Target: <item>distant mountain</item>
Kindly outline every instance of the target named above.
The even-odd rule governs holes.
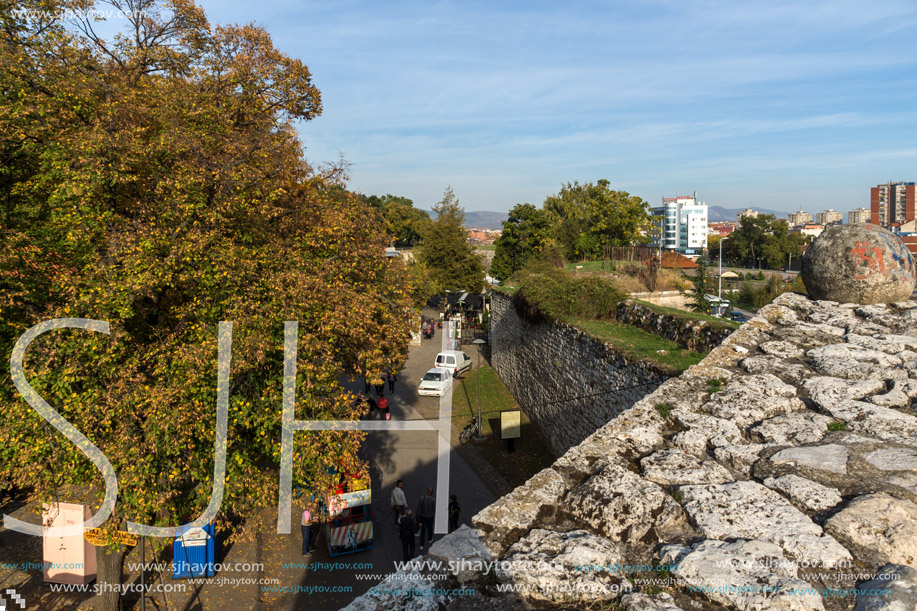
[[[465,211],[465,221],[464,226],[468,228],[491,229],[498,230],[502,229],[502,224],[508,217],[508,213],[504,212],[478,211]],[[436,214],[429,210],[424,210],[435,220]]]
[[[727,221],[736,221],[736,217],[737,213],[746,208],[734,209],[730,209],[718,206],[708,206],[708,222]],[[758,207],[752,207],[752,209],[760,213],[767,214],[774,214],[778,219],[785,218],[788,214],[787,212],[760,208]]]
[[[465,226],[469,228],[496,229],[495,230],[502,229],[502,223],[508,219],[508,213],[502,212],[480,211],[465,211]]]

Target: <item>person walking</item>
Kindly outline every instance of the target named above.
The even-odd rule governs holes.
[[[402,542],[403,560],[406,562],[412,559],[416,553],[415,534],[417,530],[417,526],[411,509],[407,509],[400,519],[398,524],[399,536]]]
[[[313,509],[311,505],[307,505],[302,514],[302,521],[301,525],[302,537],[302,555],[305,556],[310,554],[315,549],[311,535],[311,528],[313,521]]]
[[[390,420],[389,402],[385,397],[381,397],[378,402],[378,409],[380,410],[381,414],[380,420]]]
[[[457,496],[453,494],[454,495],[450,495],[450,502],[448,506],[448,532],[451,533],[457,529],[460,511],[461,511],[459,503],[457,501]]]
[[[364,394],[369,395],[371,388],[371,384],[369,378],[364,378],[364,385],[365,391],[364,389]]]
[[[380,398],[384,396],[384,391],[385,383],[384,378],[381,374],[380,377],[381,382],[375,385],[376,394]]]
[[[432,542],[436,500],[433,496],[434,488],[428,488],[426,494],[419,500],[416,513],[420,518],[421,522],[420,539],[420,551],[425,554]]]
[[[392,372],[388,372],[387,379],[390,393],[394,395],[394,386],[397,378]]]
[[[404,512],[407,507],[407,502],[405,494],[403,490],[404,484],[403,480],[399,479],[396,483],[396,485],[392,492],[390,499],[392,516],[397,528],[400,517]]]
[[[377,404],[375,400],[367,393],[366,403],[367,402],[369,410],[369,420],[375,420],[379,419],[379,413]]]

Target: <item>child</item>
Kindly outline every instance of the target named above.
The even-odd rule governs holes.
[[[448,532],[451,533],[457,529],[460,511],[460,506],[457,500],[457,496],[453,494],[449,496],[450,501],[448,508]]]

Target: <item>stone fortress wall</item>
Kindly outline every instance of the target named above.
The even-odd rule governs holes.
[[[917,595],[917,415],[911,403],[917,399],[917,302],[862,305],[813,300],[797,294],[784,294],[728,338],[701,363],[655,389],[564,453],[553,465],[472,518],[473,524],[435,542],[425,557],[353,602],[347,609],[461,609],[596,608],[613,603],[626,610],[753,609],[914,609]],[[404,588],[439,588],[419,596],[404,595]],[[578,339],[572,331],[560,331],[573,343],[565,351],[575,353]],[[524,384],[532,369],[521,369],[514,384]]]
[[[494,291],[490,316],[491,332],[491,363],[502,381],[530,419],[539,427],[555,456],[561,455],[660,385],[671,373],[651,364],[626,358],[612,347],[569,325],[551,320],[526,321],[518,313],[511,296]],[[589,398],[563,401],[575,397]]]
[[[712,327],[707,321],[691,318],[684,316],[680,317],[659,313],[644,305],[632,300],[626,300],[617,307],[615,317],[619,322],[642,329],[668,339],[690,350],[701,352],[708,352],[717,346],[735,330],[727,327]]]

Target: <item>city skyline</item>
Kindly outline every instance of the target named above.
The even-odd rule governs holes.
[[[869,187],[888,181],[917,179],[914,117],[917,4],[893,0],[816,2],[805,6],[789,2],[672,2],[577,3],[563,8],[555,3],[397,2],[378,5],[356,2],[263,2],[253,5],[203,0],[212,24],[256,22],[268,31],[279,49],[306,62],[323,97],[323,115],[298,127],[310,161],[317,164],[343,157],[351,164],[350,188],[364,193],[408,196],[419,208],[429,208],[450,184],[466,210],[506,211],[521,201],[539,204],[567,182],[609,179],[613,187],[639,196],[653,205],[666,195],[695,192],[711,206],[848,211],[869,204]]]

